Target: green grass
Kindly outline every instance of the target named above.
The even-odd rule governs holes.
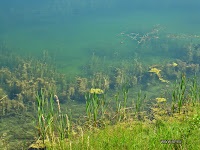
[[[132,119],[121,122],[118,122],[114,125],[105,124],[104,128],[101,128],[94,126],[89,129],[88,127],[84,126],[72,125],[72,132],[70,137],[65,139],[56,139],[53,144],[48,141],[45,144],[48,150],[63,150],[67,149],[76,150],[94,150],[134,150],[134,149],[141,150],[180,150],[196,150],[200,149],[200,115],[199,108],[200,104],[196,103],[194,106],[192,103],[183,106],[183,110],[187,110],[180,113],[178,111],[170,115],[166,113],[168,111],[162,111],[163,109],[167,110],[166,105],[159,104],[155,104],[154,109],[152,108],[154,114],[154,118],[150,120],[146,115],[144,120]]]
[[[199,114],[193,115],[195,114],[185,115],[183,114],[178,117],[178,119],[172,117],[168,117],[169,121],[162,120],[158,120],[149,122],[135,121],[131,121],[117,124],[113,126],[108,126],[101,130],[100,129],[89,131],[85,131],[82,141],[82,137],[77,137],[73,139],[70,146],[68,145],[67,149],[76,149],[74,150],[84,149],[93,150],[91,149],[100,150],[126,150],[124,149],[130,150],[137,149],[141,150],[145,150],[149,149],[154,150],[156,149],[161,150],[165,149],[168,150],[174,150],[178,149],[183,150],[187,149],[188,150],[196,150],[200,149],[200,139],[199,141],[200,134],[199,130],[200,126]],[[164,144],[165,140],[169,140],[169,142],[178,142],[175,144]],[[193,110],[198,109],[196,106]],[[198,121],[198,124],[194,121]],[[197,118],[198,115],[198,119]]]
[[[144,103],[140,91],[138,94],[138,99],[136,100],[135,111],[133,107],[132,111],[124,111],[124,115],[127,116],[120,120],[114,117],[120,112],[105,109],[106,113],[110,113],[109,117],[99,117],[103,114],[97,112],[101,109],[99,103],[101,100],[96,93],[91,94],[87,99],[86,110],[88,112],[94,117],[92,121],[87,119],[77,123],[72,123],[65,119],[61,112],[57,113],[54,111],[53,104],[53,100],[51,95],[50,102],[50,107],[47,107],[47,112],[42,108],[47,106],[43,103],[46,99],[41,91],[41,97],[38,98],[38,120],[40,131],[44,131],[39,137],[39,141],[41,141],[41,146],[45,147],[50,150],[63,150],[67,149],[74,150],[114,150],[130,150],[134,149],[145,150],[147,149],[152,150],[156,149],[161,150],[196,150],[200,149],[200,115],[199,106],[200,108],[199,94],[194,92],[198,90],[197,79],[195,78],[186,84],[186,79],[181,78],[178,85],[176,81],[176,86],[175,93],[172,89],[172,101],[154,102],[147,110],[143,111],[137,108],[138,103]],[[128,90],[122,90],[122,96],[116,95],[115,96],[117,108],[119,105],[119,99],[124,105],[116,110],[127,109],[126,101],[128,98]],[[147,99],[145,95],[143,99]],[[140,117],[138,117],[138,113],[140,113]],[[191,91],[191,86],[194,87]],[[181,100],[181,107],[179,104]],[[174,109],[171,109],[172,105]],[[88,117],[92,117],[89,114]],[[52,117],[53,121],[50,121]],[[184,83],[184,89],[183,86],[183,81]]]

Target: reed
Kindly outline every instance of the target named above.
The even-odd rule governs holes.
[[[122,86],[122,90],[121,91],[117,91],[117,92],[114,97],[116,105],[116,114],[113,118],[117,117],[117,121],[119,122],[124,119],[126,118],[126,111],[127,107],[128,93],[129,91],[127,86],[125,84]],[[122,96],[121,94],[122,91]]]
[[[139,114],[141,112],[142,104],[143,104],[145,99],[146,99],[146,94],[142,95],[142,91],[140,90],[137,94],[137,98],[135,104],[135,110],[136,114]]]
[[[44,145],[44,141],[46,137],[46,128],[44,115],[45,113],[45,109],[44,111],[45,107],[45,99],[43,94],[43,90],[41,90],[41,94],[36,93],[38,94],[36,95],[37,105],[37,110],[38,126],[39,138],[41,138],[43,142]]]
[[[38,140],[42,140],[42,142],[45,146],[48,143],[53,146],[53,144],[57,142],[60,143],[60,146],[63,147],[63,142],[65,139],[70,137],[71,129],[71,125],[67,114],[63,114],[61,111],[59,100],[57,95],[50,94],[50,96],[49,98],[45,98],[44,93],[45,92],[44,89],[41,89],[40,92],[38,92],[36,96],[37,104],[37,113],[38,133]],[[56,111],[55,106],[54,99],[57,103],[57,109]]]
[[[106,96],[107,95],[103,94],[100,101],[101,114],[101,118],[102,120],[105,119],[106,107],[107,106],[106,101]]]
[[[91,110],[91,106],[92,108],[91,103],[91,97],[90,99],[91,95],[88,93],[87,92],[85,96],[86,102],[86,112],[87,116],[89,119],[90,121],[91,119],[91,114],[92,116]]]
[[[198,85],[197,78],[195,75],[192,79],[189,91],[191,92],[189,92],[190,94],[190,99],[194,106],[198,101],[199,103],[200,97],[200,90]]]
[[[120,93],[118,91],[115,95],[116,108],[116,112],[118,117],[118,121],[120,121],[122,116],[120,115],[122,106],[121,105],[121,101],[119,101],[119,97]]]
[[[123,95],[122,100],[122,104],[124,105],[121,106],[119,116],[118,121],[121,121],[123,118],[123,120],[127,118],[126,110],[127,108],[128,92],[128,88],[126,84],[122,86],[122,97]]]
[[[90,93],[86,93],[85,97],[86,101],[86,110],[87,116],[89,119],[89,121],[93,120],[95,124],[97,123],[99,116],[100,108],[101,108],[103,112],[104,110],[104,106],[105,102],[103,98],[102,97],[101,99],[99,94],[95,92],[92,93],[88,92]]]
[[[125,84],[122,88],[123,96],[123,107],[126,108],[127,106],[128,95],[128,91],[129,91],[127,86]]]
[[[96,93],[94,93],[93,92],[91,101],[92,103],[91,102],[92,106],[91,109],[93,114],[93,118],[94,122],[97,122],[98,111],[100,110],[98,110],[99,106],[99,99]]]
[[[100,122],[104,120],[105,119],[106,105],[105,94],[103,90],[96,88],[97,89],[91,88],[91,90],[85,94],[86,106],[86,113],[90,123],[90,121],[92,121],[94,126],[96,127],[100,125]]]
[[[181,109],[184,103],[185,98],[186,86],[187,85],[186,78],[184,74],[182,74],[180,82],[176,81],[175,85],[173,89],[172,98],[172,112],[175,112],[176,106],[177,105],[178,107],[178,111],[180,114],[181,110]]]

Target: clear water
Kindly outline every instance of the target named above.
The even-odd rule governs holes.
[[[124,39],[119,33],[126,32],[145,32],[151,30],[153,26],[159,24],[165,28],[165,32],[170,33],[200,34],[199,25],[200,27],[200,0],[168,0],[164,1],[158,0],[78,0],[11,0],[1,0],[0,5],[0,42],[5,43],[7,47],[13,50],[18,54],[23,56],[30,55],[40,57],[45,49],[54,57],[60,71],[72,74],[79,74],[81,71],[81,67],[90,61],[93,54],[94,53],[102,57],[107,58],[108,64],[113,62],[108,59],[117,53],[124,59],[129,59],[131,50],[134,54],[135,50],[132,41]],[[157,57],[144,52],[139,56],[142,62],[164,61],[165,55]],[[1,132],[7,131],[7,126],[3,120],[1,120]],[[14,120],[9,124],[14,124],[19,122]],[[20,130],[16,126],[14,130]],[[154,91],[150,91],[152,94]]]
[[[121,32],[128,31],[139,31],[151,29],[154,25],[159,24],[165,27],[167,32],[172,33],[180,33],[199,34],[199,29],[200,19],[199,15],[200,10],[198,9],[200,5],[199,1],[189,1],[173,2],[175,1],[160,2],[156,0],[152,0],[151,2],[143,0],[143,1],[135,0],[137,1],[126,0],[122,2],[118,1],[109,1],[87,0],[82,1],[74,0],[64,0],[60,1],[56,0],[42,1],[28,1],[20,0],[19,2],[11,1],[2,2],[1,8],[0,29],[0,40],[5,42],[8,46],[13,49],[18,53],[22,55],[26,54],[40,56],[44,50],[48,50],[55,58],[57,63],[62,66],[62,69],[68,72],[77,72],[82,65],[91,59],[91,53],[103,51],[104,55],[111,55],[118,50],[126,55],[126,51],[131,49],[125,44],[121,44],[122,38],[118,36]]]

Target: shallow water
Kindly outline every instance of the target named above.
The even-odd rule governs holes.
[[[101,8],[91,10],[89,8],[89,13],[86,13],[87,7],[81,8],[74,12],[62,14],[57,7],[63,8],[61,2],[52,1],[45,3],[53,8],[52,4],[56,4],[55,8],[59,10],[45,10],[43,7],[36,9],[37,4],[31,6],[25,2],[26,9],[18,10],[20,6],[14,5],[10,6],[10,13],[6,18],[6,13],[2,13],[2,20],[0,40],[5,42],[7,46],[14,50],[21,55],[27,54],[28,55],[33,54],[37,56],[41,55],[42,51],[46,50],[55,57],[56,62],[60,64],[63,70],[67,70],[67,72],[77,72],[82,65],[91,59],[91,56],[94,52],[98,54],[102,51],[103,55],[111,55],[117,51],[121,52],[125,55],[128,50],[130,50],[130,46],[126,46],[131,41],[125,41],[121,44],[122,39],[119,35],[120,33],[125,31],[136,32],[148,30],[152,30],[153,26],[159,24],[165,28],[165,32],[170,33],[176,33],[199,34],[198,27],[200,23],[200,19],[198,15],[198,10],[191,7],[191,6],[187,8],[187,4],[174,4],[169,2],[164,5],[155,1],[155,6],[144,1],[134,6],[132,2],[130,2],[130,7],[127,8],[129,1],[125,2],[124,6],[120,7],[118,4],[116,7],[114,2],[110,2],[109,9]],[[38,9],[38,14],[33,12]],[[191,0],[191,5],[195,5],[192,2]],[[64,5],[67,1],[63,1]],[[80,7],[78,4],[76,8]]]
[[[157,0],[148,1],[146,0],[137,0],[133,2],[130,0],[126,0],[122,2],[119,0],[114,1],[102,0],[87,0],[83,1],[67,0],[57,1],[59,0],[29,1],[21,0],[17,2],[10,3],[5,0],[0,7],[0,38],[0,42],[5,44],[7,48],[12,50],[16,53],[23,56],[30,56],[41,57],[44,51],[48,51],[55,61],[60,71],[68,74],[79,75],[86,64],[91,61],[94,54],[100,57],[100,61],[104,62],[106,67],[115,63],[121,63],[122,60],[129,60],[136,57],[142,62],[149,65],[156,64],[161,65],[160,62],[164,62],[169,63],[182,56],[179,52],[174,53],[178,55],[162,53],[157,54],[157,50],[148,51],[145,47],[137,48],[135,42],[121,35],[124,33],[146,33],[152,30],[154,26],[159,24],[163,29],[164,33],[170,34],[177,33],[175,34],[200,35],[199,24],[200,26],[199,8],[200,4],[197,0],[176,2],[172,1],[161,2]],[[156,95],[155,91],[165,95],[167,85],[160,85],[154,83],[147,87],[149,98]],[[5,130],[7,120],[9,123],[9,118],[0,118],[2,127],[1,133],[6,132],[12,134],[10,130]],[[69,109],[76,107],[79,112],[85,109],[82,103],[79,108],[76,102],[63,105],[68,105]],[[33,130],[33,124],[28,117],[27,124]],[[139,85],[133,88],[138,91]],[[32,140],[31,135],[29,133],[31,141]],[[78,118],[78,114],[74,115]],[[15,124],[18,124],[21,120]]]

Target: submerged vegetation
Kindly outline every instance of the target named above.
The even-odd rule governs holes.
[[[129,52],[131,58],[119,58],[114,55],[109,56],[112,63],[106,60],[102,62],[102,56],[93,54],[88,64],[83,65],[82,69],[82,73],[75,77],[65,74],[60,73],[59,69],[45,50],[41,59],[20,57],[10,52],[3,43],[0,48],[1,53],[0,58],[0,120],[1,124],[0,137],[0,146],[4,149],[23,149],[29,147],[29,149],[68,149],[163,149],[200,149],[199,135],[200,125],[200,92],[199,81],[200,47],[196,39],[200,37],[193,35],[171,35],[159,32],[163,30],[160,26],[156,26],[150,32],[144,33],[121,33],[123,40],[129,41],[136,50],[133,52]],[[17,120],[25,120],[27,132],[24,140],[16,145],[16,140],[21,138],[17,132],[18,128],[4,130],[6,122],[12,118],[16,119],[15,122],[20,124]],[[165,61],[155,60],[151,62],[141,60],[139,56],[145,57],[145,52],[152,58],[166,54]],[[74,107],[70,104],[77,101],[80,105]],[[76,113],[81,108],[81,112]],[[11,142],[14,138],[15,142]]]

